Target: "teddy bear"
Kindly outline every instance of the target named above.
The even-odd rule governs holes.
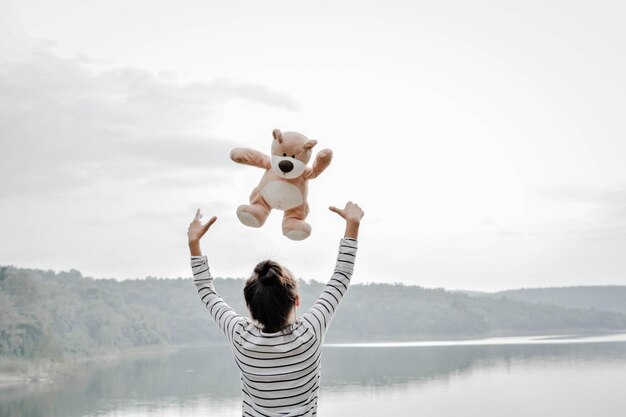
[[[252,227],[261,227],[265,222],[272,209],[284,210],[282,225],[282,234],[293,240],[304,240],[311,234],[311,227],[305,220],[309,212],[309,207],[307,202],[308,186],[308,180],[318,177],[330,164],[333,152],[329,149],[322,149],[317,155],[311,167],[306,166],[312,157],[312,148],[317,144],[317,140],[309,139],[301,133],[289,131],[282,132],[278,129],[274,129],[270,156],[256,150],[247,148],[236,148],[231,151],[230,157],[234,162],[259,167],[265,171],[257,187],[252,190],[249,199],[250,205],[240,205],[237,209],[237,216],[243,224]]]

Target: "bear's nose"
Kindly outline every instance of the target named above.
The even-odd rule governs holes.
[[[284,161],[279,162],[278,166],[282,172],[287,173],[293,170],[294,166],[292,162],[287,160],[282,160]]]

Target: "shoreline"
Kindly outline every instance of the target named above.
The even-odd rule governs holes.
[[[56,359],[42,358],[30,359],[7,357],[0,357],[0,390],[14,387],[40,383],[52,383],[56,381],[64,381],[81,378],[87,370],[85,366],[97,362],[113,362],[139,356],[161,355],[175,352],[187,345],[160,345],[105,352],[90,356]]]
[[[28,359],[9,357],[0,357],[0,390],[29,385],[45,383],[51,384],[57,381],[80,380],[88,371],[88,366],[96,362],[114,362],[132,358],[175,353],[181,349],[208,346],[227,346],[226,342],[207,342],[186,344],[149,346],[104,352],[90,356],[64,358],[59,360],[44,358]],[[326,341],[325,345],[332,347],[346,347],[360,345],[378,345],[383,346],[387,344],[414,345],[423,345],[444,346],[449,343],[454,344],[465,341],[486,341],[491,338],[530,337],[542,338],[547,342],[564,338],[588,337],[594,336],[626,334],[626,330],[618,331],[608,331],[570,331],[521,333],[497,332],[479,335],[468,335],[444,338],[440,337],[398,337],[388,340],[378,338],[374,340],[365,338],[360,340],[342,341],[333,339]]]

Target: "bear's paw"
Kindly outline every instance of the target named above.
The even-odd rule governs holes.
[[[261,226],[261,224],[258,219],[251,214],[247,212],[241,210],[237,210],[237,215],[239,219],[244,225],[257,228]]]

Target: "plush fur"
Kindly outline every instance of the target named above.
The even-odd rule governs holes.
[[[293,240],[304,240],[311,234],[311,227],[305,220],[309,212],[309,207],[307,202],[308,186],[308,180],[316,178],[329,166],[332,158],[332,150],[324,149],[317,154],[312,167],[306,167],[312,156],[312,148],[317,144],[317,140],[312,140],[297,132],[282,132],[278,129],[274,129],[270,156],[258,151],[247,148],[236,148],[231,151],[231,159],[238,163],[259,167],[265,170],[258,186],[254,188],[250,196],[250,205],[240,205],[237,210],[237,216],[242,223],[251,227],[262,227],[272,209],[284,210],[282,229],[284,235]]]

